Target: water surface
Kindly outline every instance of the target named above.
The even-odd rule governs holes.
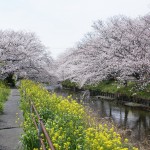
[[[126,106],[120,105],[115,102],[117,101],[111,101],[99,99],[95,97],[84,97],[83,101],[84,105],[88,105],[97,115],[99,117],[109,118],[113,119],[114,123],[120,128],[124,129],[128,129],[132,130],[130,136],[136,140],[142,141],[146,138],[149,138],[150,140],[150,112],[144,111]],[[66,90],[64,90],[60,92],[56,92],[61,95],[66,96],[71,94],[75,100],[76,99],[79,103],[83,95],[83,92],[79,92],[77,93]]]

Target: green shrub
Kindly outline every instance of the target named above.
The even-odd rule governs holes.
[[[3,81],[0,81],[0,113],[2,113],[3,109],[3,105],[4,103],[7,99],[10,92],[10,90]]]
[[[62,82],[62,86],[69,88],[71,88],[78,87],[77,83],[73,82],[70,81],[70,80],[66,80]]]

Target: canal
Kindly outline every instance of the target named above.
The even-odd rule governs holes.
[[[131,139],[134,141],[138,140],[140,142],[146,141],[149,142],[150,138],[150,112],[141,110],[118,104],[117,104],[115,100],[114,101],[98,99],[99,98],[93,97],[85,96],[82,101],[82,104],[89,106],[96,115],[97,117],[102,118],[112,119],[116,126],[121,129],[130,131],[128,133]],[[83,92],[79,92],[77,93],[67,90],[63,90],[59,91],[56,91],[58,95],[66,96],[71,94],[73,98],[77,100],[79,102],[81,102],[81,97],[82,97],[84,93]]]

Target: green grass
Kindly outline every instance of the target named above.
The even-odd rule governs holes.
[[[112,93],[116,93],[118,91],[117,87],[119,86],[117,82],[115,81],[102,81],[97,84],[89,85],[87,85],[83,88],[87,89],[99,91]]]
[[[6,101],[10,92],[10,90],[6,85],[4,82],[0,81],[0,113],[2,113],[5,101]]]
[[[137,91],[137,96],[140,97],[147,99],[149,99],[150,101],[150,84],[148,85],[147,85],[145,89],[138,92]]]
[[[118,87],[121,87],[117,89],[117,92],[123,94],[127,95],[128,96],[132,96],[136,91],[137,93],[136,87],[136,83],[134,82],[128,82],[128,85],[126,86],[121,85],[119,86],[118,84]]]
[[[150,84],[149,84],[143,88],[142,88],[141,84],[137,83],[139,82],[128,81],[128,82],[127,86],[125,86],[117,81],[113,80],[105,80],[103,81],[102,81],[96,84],[90,85],[86,85],[82,88],[86,89],[98,91],[104,92],[113,93],[113,94],[118,93],[129,96],[130,98],[130,96],[134,96],[136,97],[150,100]],[[61,84],[66,87],[72,88],[74,87],[78,87],[76,83],[74,82],[72,82],[68,80],[65,81]]]
[[[97,84],[93,85],[89,85],[85,87],[86,89],[95,90],[103,92],[114,93],[114,94],[117,93],[123,94],[129,96],[134,96],[136,97],[150,100],[150,84],[149,84],[142,89],[142,86],[138,84],[135,82],[133,82],[129,81],[127,85],[128,86],[125,86],[116,81],[102,81]]]

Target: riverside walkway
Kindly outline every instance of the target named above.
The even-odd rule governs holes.
[[[19,141],[20,136],[23,131],[21,127],[20,129],[20,124],[23,119],[22,114],[22,113],[19,109],[19,102],[20,98],[19,91],[16,89],[11,89],[11,93],[9,97],[7,103],[6,101],[4,111],[0,116],[0,150],[21,150],[21,143]]]

